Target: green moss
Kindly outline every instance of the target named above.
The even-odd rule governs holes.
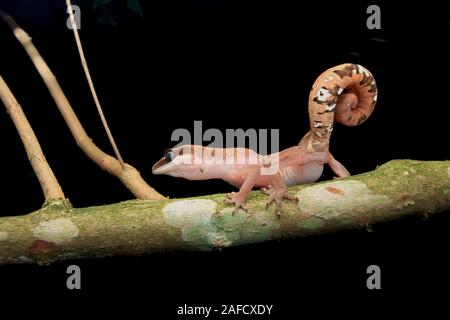
[[[324,221],[322,219],[318,218],[309,218],[309,219],[302,221],[297,225],[301,228],[310,229],[316,229],[320,228],[324,225]]]
[[[43,204],[42,208],[52,209],[57,210],[61,210],[69,208],[72,208],[72,204],[70,203],[69,199],[54,199],[47,201]]]

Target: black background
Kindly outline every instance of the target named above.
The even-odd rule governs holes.
[[[357,4],[321,1],[316,3],[273,1],[141,1],[144,18],[126,8],[126,2],[116,0],[106,6],[115,19],[115,25],[101,23],[98,10],[91,11],[92,1],[72,1],[82,7],[81,37],[97,90],[114,135],[125,160],[138,168],[145,179],[160,192],[171,197],[184,197],[234,190],[223,181],[194,182],[163,176],[151,176],[151,166],[174,142],[170,141],[171,132],[177,128],[193,129],[193,120],[203,120],[203,128],[279,128],[281,148],[295,145],[308,129],[307,96],[316,76],[329,67],[346,62],[355,62],[367,67],[375,76],[379,90],[378,104],[372,117],[360,127],[349,128],[336,125],[331,142],[331,152],[354,174],[368,171],[391,159],[443,160],[450,159],[447,109],[449,105],[448,83],[448,10],[435,3],[416,5],[408,3],[361,2]],[[49,303],[62,302],[74,311],[85,305],[95,305],[101,312],[125,310],[127,315],[144,310],[148,319],[168,319],[174,317],[178,304],[218,305],[225,303],[273,303],[276,317],[312,312],[317,315],[384,314],[381,307],[394,306],[401,312],[423,307],[424,298],[436,295],[450,284],[448,273],[449,215],[441,214],[425,220],[417,216],[373,227],[373,232],[354,230],[328,235],[246,246],[208,253],[173,252],[142,257],[126,257],[56,263],[48,267],[30,266],[4,266],[0,268],[0,290],[42,298]],[[3,23],[0,27],[1,49],[0,72],[23,107],[66,194],[76,207],[106,204],[133,198],[118,180],[102,171],[78,149],[40,78],[23,50]],[[111,153],[82,71],[71,30],[67,29],[64,1],[0,1],[2,9],[9,11],[29,34],[55,74],[88,133],[97,145]],[[25,214],[39,208],[44,199],[15,129],[6,113],[0,114],[0,130],[2,157],[1,216]],[[82,291],[76,292],[65,289],[66,267],[77,263],[82,269]],[[367,265],[378,264],[382,271],[382,291],[368,291],[365,285]],[[374,3],[381,7],[382,30],[368,30],[366,8]],[[333,176],[327,168],[321,180],[329,179]],[[399,301],[404,296],[410,301],[406,306]]]

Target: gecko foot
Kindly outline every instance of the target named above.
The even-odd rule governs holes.
[[[264,188],[261,189],[261,192],[270,196],[266,204],[266,208],[268,208],[271,204],[275,202],[276,206],[276,213],[279,219],[280,217],[281,219],[282,209],[282,203],[283,199],[286,199],[290,201],[297,202],[300,200],[295,196],[289,195],[288,192],[287,188],[273,188],[270,184],[268,189]]]
[[[248,213],[248,208],[244,205],[245,199],[245,197],[243,197],[238,193],[234,192],[230,192],[232,193],[227,194],[225,200],[224,198],[224,203],[227,204],[234,204],[235,206],[232,212],[232,216],[233,215],[240,209],[244,209],[243,210]]]

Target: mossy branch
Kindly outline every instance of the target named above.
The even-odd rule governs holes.
[[[253,192],[248,199],[249,214],[239,211],[233,216],[229,207],[222,204],[225,195],[220,194],[184,199],[175,199],[158,201],[148,200],[134,200],[110,205],[77,209],[61,206],[49,206],[25,216],[0,218],[0,264],[17,263],[34,263],[47,264],[57,260],[88,258],[122,255],[137,255],[174,250],[207,250],[277,239],[290,238],[354,228],[367,228],[376,223],[414,214],[427,216],[450,209],[450,161],[433,161],[393,160],[371,172],[341,179],[293,187],[289,191],[301,198],[298,204],[285,202],[284,213],[280,220],[276,216],[273,207],[265,208],[266,196],[257,191]]]

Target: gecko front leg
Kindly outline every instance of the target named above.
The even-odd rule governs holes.
[[[227,194],[226,198],[224,199],[224,203],[229,204],[234,204],[235,206],[232,212],[233,216],[239,209],[242,209],[247,212],[249,212],[247,208],[244,204],[248,195],[252,190],[258,177],[260,174],[260,165],[253,165],[235,173],[239,175],[247,176],[246,177],[238,193],[234,192]]]
[[[274,202],[276,206],[276,213],[279,219],[281,217],[282,209],[282,201],[285,199],[295,202],[297,202],[300,200],[295,196],[289,195],[287,186],[284,182],[280,172],[270,177],[270,183],[269,188],[261,188],[261,192],[270,196],[266,204],[266,208]]]

